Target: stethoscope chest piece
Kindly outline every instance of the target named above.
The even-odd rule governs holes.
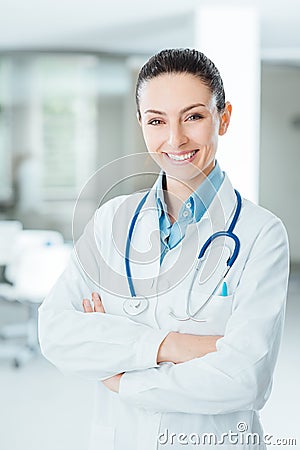
[[[148,308],[149,302],[147,298],[140,296],[139,297],[135,297],[126,299],[123,304],[123,308],[124,312],[128,315],[133,316],[140,314],[146,310]]]

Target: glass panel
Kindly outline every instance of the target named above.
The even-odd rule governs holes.
[[[18,176],[27,158],[38,165],[38,179],[32,188],[41,200],[70,199],[76,198],[82,186],[98,168],[124,154],[124,139],[125,133],[128,95],[131,88],[131,81],[125,59],[109,56],[65,54],[32,54],[28,55],[24,54],[3,55],[0,59],[0,199],[12,193],[11,160],[13,155],[17,192],[24,192],[24,183]],[[18,197],[21,206],[23,199]],[[35,196],[32,191],[28,197]]]
[[[88,143],[91,148],[86,149],[82,143],[82,134],[95,134],[96,123],[95,108],[96,98],[91,98],[91,80],[86,74],[86,67],[98,65],[98,59],[90,56],[50,55],[38,58],[37,69],[40,89],[42,120],[42,158],[44,170],[43,185],[46,194],[63,193],[75,194],[79,186],[80,171],[87,172],[87,168],[91,165],[95,149],[93,141]],[[87,151],[90,157],[85,159],[78,169],[79,154]],[[82,110],[85,114],[82,118]],[[89,90],[84,87],[88,86]]]
[[[9,103],[9,93],[8,89],[10,69],[10,61],[6,58],[0,58],[0,201],[8,201],[11,196],[12,192],[11,163],[10,133],[10,127],[11,123]]]
[[[76,119],[72,103],[73,98],[54,96],[44,100],[42,109],[43,119],[43,160],[44,174],[43,185],[47,188],[76,187],[76,167],[75,142]]]

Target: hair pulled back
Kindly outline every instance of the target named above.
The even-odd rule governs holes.
[[[221,113],[225,107],[225,94],[222,79],[218,70],[212,61],[201,52],[195,49],[184,48],[186,49],[177,48],[175,49],[165,49],[156,54],[149,59],[140,70],[137,81],[135,94],[137,111],[140,118],[140,95],[142,87],[147,81],[164,74],[181,73],[191,74],[197,77],[210,89],[211,93],[215,96],[217,109]]]

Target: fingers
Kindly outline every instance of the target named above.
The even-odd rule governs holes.
[[[82,301],[84,311],[85,313],[96,312],[105,313],[105,311],[100,297],[98,293],[94,292],[93,291],[92,296],[93,306],[91,303],[89,299],[83,299],[83,303]]]
[[[94,304],[94,311],[97,312],[105,313],[105,311],[100,297],[98,293],[94,292],[93,294],[92,292],[92,297]]]
[[[91,304],[89,299],[84,299],[82,303],[83,303],[84,312],[88,313],[93,312],[93,308]]]

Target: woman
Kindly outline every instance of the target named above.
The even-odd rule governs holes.
[[[43,354],[63,371],[77,373],[97,381],[96,404],[90,449],[153,450],[159,448],[194,448],[202,443],[201,448],[253,448],[265,448],[258,411],[263,407],[270,393],[283,325],[289,265],[287,237],[281,221],[270,212],[240,197],[234,190],[227,175],[222,172],[216,160],[218,137],[226,133],[229,125],[232,108],[225,98],[222,80],[216,67],[206,56],[196,50],[175,49],[163,51],[152,57],[140,71],[136,91],[137,113],[148,151],[162,170],[154,186],[149,192],[117,197],[99,208],[76,245],[76,249],[66,270],[40,308],[40,341]],[[219,235],[210,242],[209,237],[220,231]]]

